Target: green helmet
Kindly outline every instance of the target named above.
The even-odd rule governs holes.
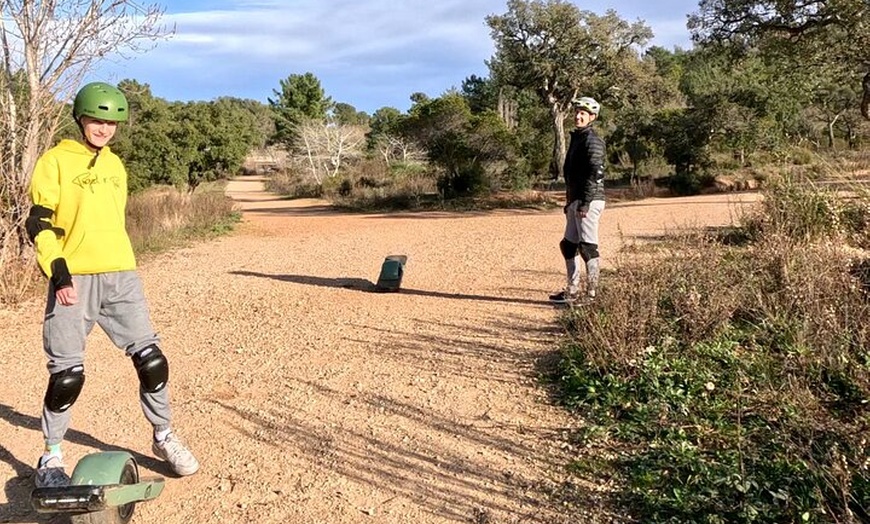
[[[109,84],[101,82],[93,82],[82,87],[76,95],[73,106],[74,119],[78,122],[81,116],[86,116],[105,121],[122,122],[128,120],[128,103],[123,93],[115,87]]]

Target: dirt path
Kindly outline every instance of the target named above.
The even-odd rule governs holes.
[[[539,523],[580,522],[585,511],[595,512],[594,486],[587,486],[587,506],[566,517],[557,497],[570,451],[563,438],[576,422],[552,403],[535,377],[557,340],[556,311],[545,302],[547,294],[562,285],[562,263],[558,248],[564,220],[561,212],[504,211],[474,214],[430,213],[387,215],[336,214],[318,201],[283,201],[263,193],[259,178],[233,180],[227,191],[245,211],[243,225],[230,236],[149,259],[140,268],[155,325],[170,356],[176,429],[195,449],[204,467],[190,479],[170,478],[159,500],[139,505],[133,522],[173,524],[235,522],[280,523]],[[42,301],[32,301],[16,311],[0,312],[0,362],[6,378],[0,388],[0,470],[6,494],[0,498],[0,522],[61,522],[36,515],[29,507],[32,466],[42,449],[38,418],[46,377],[40,344]],[[170,475],[149,452],[149,428],[137,405],[135,369],[97,329],[89,338],[86,387],[79,400],[64,449],[70,464],[92,451],[121,447],[135,453],[143,475]],[[601,230],[603,261],[627,242],[642,241],[682,224],[727,224],[734,219],[736,202],[755,198],[750,195],[717,195],[610,205],[605,213]],[[385,255],[409,255],[402,294],[369,293]]]

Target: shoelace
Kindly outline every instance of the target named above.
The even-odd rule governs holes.
[[[177,458],[184,453],[182,451],[183,446],[175,439],[169,436],[163,441],[162,445],[159,445],[166,455],[168,460],[171,458]]]

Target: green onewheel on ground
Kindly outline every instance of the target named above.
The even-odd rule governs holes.
[[[83,458],[76,466],[68,486],[35,489],[31,495],[31,501],[35,509],[41,513],[70,513],[72,524],[127,524],[133,516],[136,502],[155,498],[162,492],[164,485],[164,478],[158,477],[140,480],[137,465],[131,454],[121,451],[110,451],[90,454]]]
[[[391,255],[386,257],[382,265],[378,280],[375,287],[377,291],[386,292],[394,292],[399,291],[404,271],[404,267],[407,261],[407,255]]]

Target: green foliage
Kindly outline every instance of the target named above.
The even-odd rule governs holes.
[[[737,0],[729,1],[703,0],[699,5],[699,11],[690,17],[689,26],[697,40],[709,42],[718,42],[741,39],[748,44],[775,46],[796,53],[801,53],[804,59],[812,59],[814,53],[824,54],[828,61],[851,59],[862,61],[866,59],[870,37],[867,32],[867,9],[865,0],[856,0],[800,2],[785,2],[767,5],[759,0]],[[802,38],[783,39],[783,33]]]
[[[867,57],[870,53],[870,17],[868,17],[866,0],[856,0],[766,3],[759,0],[736,0],[732,1],[704,0],[699,4],[699,11],[689,18],[689,27],[696,41],[726,49],[735,57],[759,52],[767,62],[780,64],[781,71],[805,76],[807,89],[803,92],[798,91],[798,96],[808,94],[818,87],[816,80],[820,78],[833,79],[842,86],[851,84],[858,88],[863,77],[863,100],[865,105],[870,101],[870,72],[867,68]],[[865,118],[870,119],[869,104],[862,107]],[[856,98],[853,110],[857,112],[859,102]]]
[[[490,15],[486,20],[491,29],[497,52],[489,64],[494,77],[500,82],[522,88],[533,87],[547,104],[555,102],[563,109],[568,107],[578,91],[597,92],[600,82],[617,69],[623,56],[632,45],[641,45],[653,35],[643,23],[627,24],[612,11],[602,16],[580,10],[573,4],[559,0],[535,1],[509,0],[507,6],[508,12],[503,15]]]
[[[180,121],[171,137],[176,144],[184,144],[187,162],[186,185],[191,191],[204,182],[219,180],[237,174],[245,158],[254,145],[260,142],[257,132],[257,122],[254,115],[245,108],[243,101],[231,98],[219,98],[214,101],[206,103],[188,103],[176,108],[176,115]]]
[[[293,149],[298,139],[297,127],[307,120],[325,120],[328,112],[334,106],[331,98],[326,96],[319,80],[314,74],[309,72],[301,75],[293,74],[284,79],[279,81],[280,90],[273,90],[274,98],[269,98],[268,102],[274,113],[276,132],[273,138],[274,142],[282,144],[289,149]]]
[[[454,93],[422,102],[413,106],[408,117],[402,124],[404,134],[423,146],[432,162],[443,171],[438,180],[438,190],[444,198],[475,195],[499,188],[513,163],[519,144],[497,116],[490,112],[473,116],[466,100],[460,95]]]
[[[674,110],[664,110],[657,113],[654,118],[651,131],[658,143],[663,155],[670,164],[674,165],[677,175],[684,175],[689,181],[696,180],[696,171],[707,163],[709,151],[708,147],[710,136],[710,117],[705,111],[694,109],[676,109]]]
[[[465,97],[471,111],[476,114],[488,110],[497,110],[498,100],[497,86],[490,78],[483,78],[476,75],[472,75],[463,80],[461,90],[463,96]]]
[[[355,107],[346,103],[338,102],[332,107],[333,121],[339,125],[367,125],[369,122],[369,117],[364,111],[357,111]]]
[[[561,376],[566,402],[594,426],[586,442],[591,447],[606,445],[612,460],[605,467],[621,478],[620,504],[639,521],[654,523],[707,522],[711,523],[852,522],[867,520],[870,500],[870,473],[866,459],[870,450],[870,307],[862,282],[852,276],[853,261],[832,243],[855,209],[870,209],[866,194],[859,204],[833,204],[836,195],[784,180],[766,193],[761,213],[765,226],[745,232],[750,243],[726,248],[710,236],[679,237],[644,257],[639,252],[608,281],[599,307],[576,308],[563,317],[571,340],[565,347]]]
[[[569,112],[571,100],[580,93],[595,96],[605,102],[611,93],[632,92],[627,80],[633,76],[627,73],[638,59],[638,47],[644,45],[652,36],[651,30],[641,22],[629,23],[623,20],[612,10],[601,16],[577,8],[574,4],[561,0],[508,0],[506,14],[489,16],[485,19],[491,30],[496,50],[495,55],[488,63],[492,77],[497,85],[532,91],[538,96],[539,102],[550,112],[552,128],[556,138],[551,161],[554,174],[561,174],[565,150],[564,124]]]
[[[795,136],[804,130],[800,111],[808,104],[809,91],[804,74],[796,74],[779,63],[769,63],[760,56],[755,55],[747,56],[735,61],[716,53],[714,49],[702,49],[689,58],[681,85],[691,105],[704,111],[707,116],[712,142],[723,150],[737,151],[743,160],[756,150],[775,150],[790,136]]]
[[[608,152],[612,158],[619,158],[623,154],[627,156],[631,166],[631,180],[636,180],[639,176],[643,165],[661,155],[661,144],[656,141],[655,132],[656,128],[655,119],[659,111],[641,108],[624,110],[617,116],[619,123],[607,138]]]
[[[689,54],[681,51],[669,52],[657,46],[646,51],[642,61],[629,63],[630,67],[624,68],[621,74],[624,84],[633,86],[630,90],[620,90],[612,95],[610,118],[606,119],[608,154],[618,162],[630,164],[631,172],[630,180],[636,183],[646,164],[653,164],[662,159],[663,140],[657,140],[657,121],[664,112],[670,109],[675,110],[684,107],[683,99],[679,86]]]
[[[398,109],[391,107],[382,107],[374,112],[369,121],[370,129],[366,136],[368,151],[376,151],[381,146],[385,146],[388,150],[390,144],[394,139],[402,134],[401,127],[406,116],[401,113]]]
[[[552,122],[552,117],[546,107],[542,106],[537,96],[529,89],[517,91],[512,98],[517,104],[517,123],[513,131],[516,138],[519,142],[519,149],[523,164],[516,169],[525,169],[521,176],[530,183],[551,179],[551,173],[555,172],[551,167],[555,145],[555,140]]]
[[[183,187],[186,176],[184,149],[172,141],[171,135],[178,122],[173,118],[170,104],[164,100],[154,97],[149,86],[133,80],[124,80],[117,86],[126,94],[130,107],[130,118],[125,125],[120,126],[111,147],[123,158],[129,175],[128,185],[131,191],[139,191],[155,184],[167,184]]]
[[[153,185],[167,184],[192,190],[204,182],[222,179],[237,174],[250,149],[264,142],[263,106],[253,101],[225,97],[209,102],[169,103],[152,95],[149,86],[132,80],[125,80],[118,85],[130,102],[131,116],[128,123],[120,127],[112,147],[124,160],[128,170],[130,191],[138,191]]]

